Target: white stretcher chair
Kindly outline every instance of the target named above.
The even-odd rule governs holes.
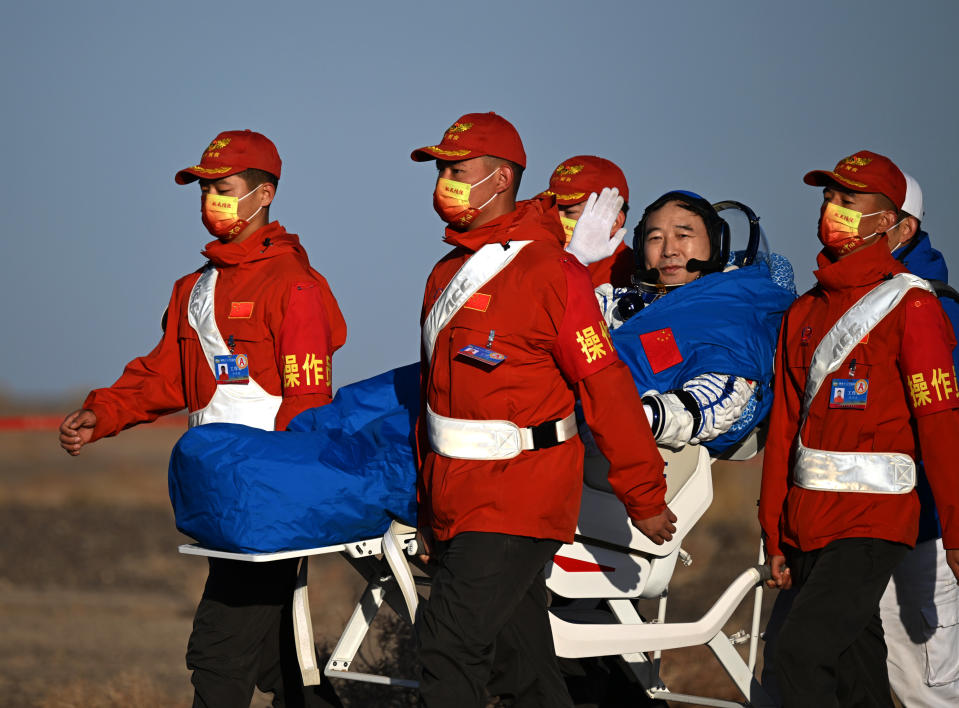
[[[760,552],[760,564],[741,573],[702,618],[694,622],[669,623],[665,617],[667,588],[678,558],[688,563],[688,555],[680,548],[683,540],[712,502],[711,461],[704,447],[688,446],[677,453],[661,449],[667,464],[667,502],[678,518],[673,540],[658,547],[633,527],[606,479],[607,462],[601,457],[587,458],[580,518],[574,543],[562,546],[547,568],[547,584],[552,592],[574,602],[550,609],[550,619],[557,655],[570,658],[619,656],[650,697],[678,702],[721,707],[774,705],[754,677],[760,619],[762,582],[769,576]],[[308,556],[339,552],[367,579],[366,587],[336,645],[323,673],[330,677],[410,688],[418,686],[416,680],[352,671],[353,661],[384,601],[400,616],[413,620],[419,599],[416,584],[428,584],[428,578],[412,575],[407,557],[416,554],[415,529],[395,522],[383,537],[313,549],[266,554],[241,554],[216,551],[189,544],[179,546],[182,553],[258,562],[303,557],[294,602],[294,627],[304,684],[311,685],[321,681],[315,654],[306,588]],[[660,655],[663,650],[707,645],[744,697],[744,703],[670,692],[659,678]],[[723,626],[751,592],[755,596],[750,633],[723,634]],[[659,598],[657,619],[648,622],[638,614],[636,600]],[[750,641],[748,661],[744,661],[733,644]],[[743,447],[745,454],[731,459],[744,459],[756,453],[754,443]]]
[[[562,546],[547,568],[547,585],[554,594],[575,601],[552,609],[550,619],[557,656],[570,658],[618,656],[651,698],[709,706],[771,706],[775,705],[755,679],[763,581],[769,576],[760,551],[759,564],[742,572],[699,620],[692,622],[667,622],[667,588],[679,558],[687,565],[692,561],[680,545],[712,502],[711,460],[705,448],[689,445],[678,452],[661,450],[666,463],[667,503],[678,518],[672,540],[658,547],[633,527],[607,481],[608,462],[600,456],[586,458],[582,505],[574,543]],[[744,703],[670,692],[659,677],[661,651],[700,645],[708,646],[742,695]],[[750,593],[754,600],[751,629],[731,637],[722,632],[725,624]],[[641,618],[635,602],[641,599],[659,599],[658,616],[650,622]],[[753,441],[741,446],[742,453],[726,459],[746,459],[755,454],[757,444]],[[733,645],[750,641],[748,661],[744,661]]]

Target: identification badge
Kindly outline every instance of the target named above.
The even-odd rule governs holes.
[[[231,354],[229,355],[219,355],[214,357],[214,366],[216,374],[216,381],[218,385],[225,384],[249,384],[249,368],[247,355],[241,354]]]
[[[868,390],[869,384],[868,379],[862,378],[858,379],[833,379],[831,383],[831,391],[829,403],[829,408],[841,408],[864,409],[867,403]]]
[[[494,367],[505,360],[506,356],[491,349],[474,345],[467,345],[458,351],[458,355],[477,361],[490,367]]]

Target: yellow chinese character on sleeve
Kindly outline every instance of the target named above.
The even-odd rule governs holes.
[[[608,346],[610,351],[615,351],[615,347],[613,345],[607,324],[604,320],[600,321],[601,332],[604,339]]]
[[[326,384],[329,389],[332,385],[331,380],[331,362],[330,357],[328,354],[326,357],[326,373],[327,371],[326,380]]]
[[[925,380],[923,373],[916,373],[911,375],[908,379],[913,408],[917,408],[931,403],[931,395],[928,388],[928,384]]]
[[[591,363],[596,360],[606,355],[605,346],[599,335],[592,326],[589,326],[576,333],[576,341],[580,344],[582,352],[586,357],[587,363]]]
[[[307,353],[304,360],[303,369],[306,373],[306,386],[312,385],[316,386],[320,385],[324,378],[323,369],[323,359],[318,357],[312,353]],[[311,381],[311,374],[312,376],[312,384]]]
[[[931,382],[935,389],[939,401],[946,399],[955,394],[954,382],[950,379],[951,373],[945,372],[940,368],[934,368]]]
[[[300,384],[300,377],[299,368],[297,363],[295,354],[290,354],[284,356],[284,388],[298,387]]]

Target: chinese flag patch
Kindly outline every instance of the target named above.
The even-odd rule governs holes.
[[[653,371],[654,375],[684,360],[679,350],[671,328],[667,328],[639,335],[642,346]]]
[[[486,312],[491,300],[491,295],[477,292],[469,298],[463,307],[475,310],[482,312]]]
[[[247,319],[251,317],[254,304],[253,302],[232,302],[229,315],[229,318],[233,319],[240,318]]]

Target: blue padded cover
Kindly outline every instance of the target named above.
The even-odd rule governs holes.
[[[791,287],[791,266],[787,282],[780,285],[763,259],[752,265],[728,272],[710,274],[688,283],[646,306],[611,334],[620,358],[628,365],[641,395],[651,388],[661,392],[682,387],[683,383],[703,373],[714,372],[734,375],[757,381],[759,385],[744,414],[728,432],[704,444],[712,454],[718,454],[741,440],[768,415],[772,402],[772,380],[774,355],[781,321],[785,311],[796,297]],[[670,330],[683,360],[655,374],[640,341],[640,335],[668,328]]]
[[[169,490],[178,529],[207,548],[244,553],[271,552],[311,548],[376,537],[385,533],[392,518],[416,524],[415,464],[411,436],[419,405],[419,364],[413,364],[340,388],[330,404],[304,411],[293,420],[286,431],[266,431],[235,424],[210,424],[192,428],[179,439],[169,464]]]

